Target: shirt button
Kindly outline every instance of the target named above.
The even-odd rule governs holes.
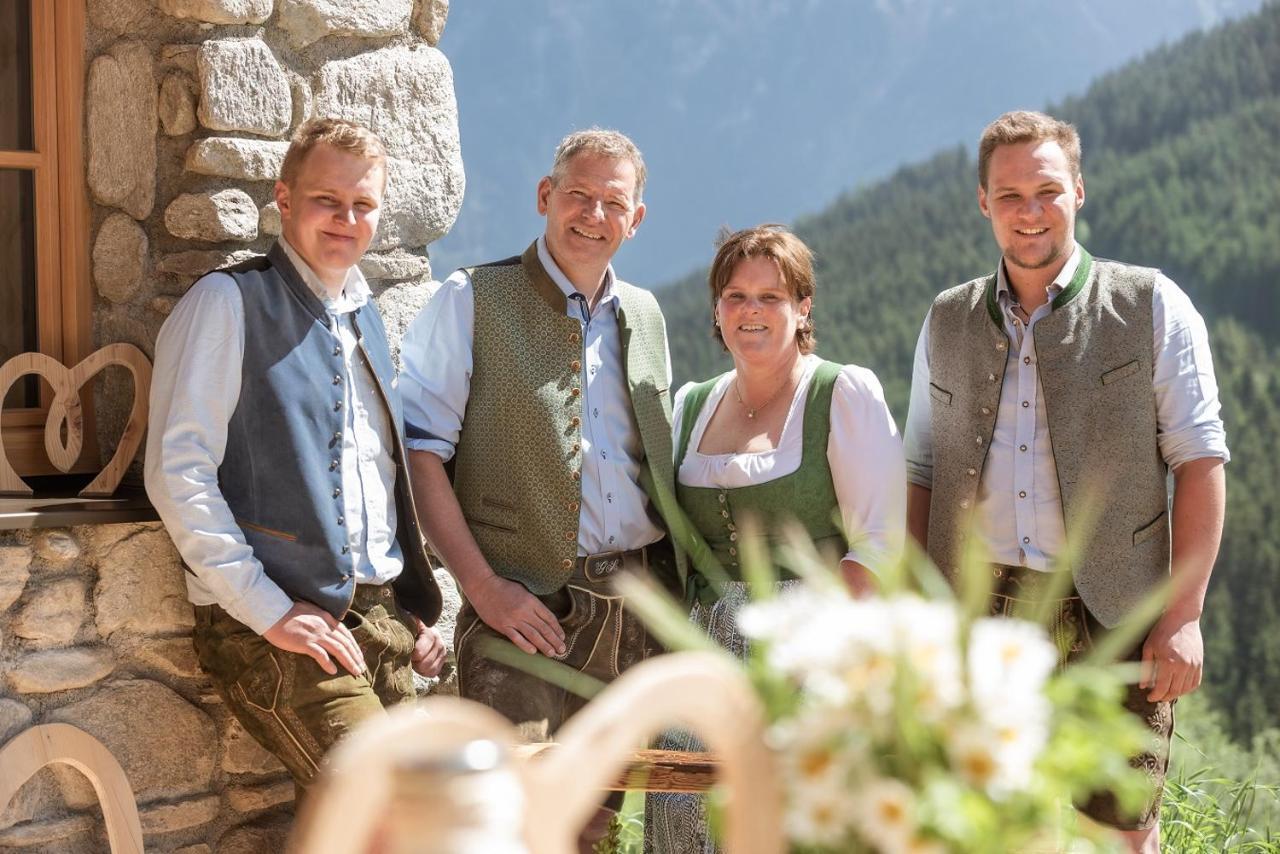
[[[332,494],[335,499],[340,496],[342,492],[341,487],[334,489]]]
[[[581,370],[581,361],[576,359],[570,363],[571,370],[576,372]]]
[[[340,527],[345,525],[345,519],[343,516],[339,516],[338,518],[337,516],[337,523]]]
[[[335,401],[333,408],[335,412],[340,411],[343,407],[343,402],[340,400]]]
[[[1025,400],[1021,402],[1021,406],[1024,408],[1028,408],[1029,406],[1029,402]]]
[[[336,471],[339,465],[339,460],[331,460],[329,467],[329,471]]]
[[[341,375],[335,374],[333,378],[333,385],[339,385],[342,383],[342,379]]]
[[[564,559],[561,564],[563,569],[572,569],[575,561],[568,559]]]
[[[1023,498],[1025,499],[1027,495],[1026,491],[1019,491],[1018,496],[1019,494],[1019,498]]]
[[[1023,544],[1029,544],[1030,542],[1030,538],[1024,536],[1022,540]]]
[[[335,431],[332,438],[336,441],[341,441],[342,437],[342,431]]]
[[[350,549],[347,544],[343,544],[340,549],[341,554],[345,554],[349,553]]]
[[[1031,359],[1028,355],[1023,358],[1023,363],[1027,365],[1031,364]]]
[[[338,356],[342,355],[341,345],[335,345],[333,352],[333,356]]]
[[[976,468],[970,467],[967,471],[968,476],[976,476],[977,472]]]
[[[1028,446],[1024,444],[1023,444],[1019,446],[1019,450],[1022,452],[1026,452],[1028,448]]]

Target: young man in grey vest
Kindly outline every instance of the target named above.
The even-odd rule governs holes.
[[[516,722],[535,722],[553,732],[584,703],[580,698],[488,657],[487,648],[506,641],[527,653],[544,655],[605,682],[655,651],[653,642],[610,585],[618,573],[644,573],[680,590],[684,579],[657,511],[673,492],[668,356],[664,320],[652,295],[617,278],[609,262],[644,219],[645,166],[636,145],[620,133],[594,129],[567,136],[557,150],[551,173],[537,184],[536,209],[546,220],[545,232],[518,257],[458,271],[441,284],[404,338],[402,381],[412,469],[424,528],[437,553],[457,578],[467,601],[457,621],[455,644],[461,695],[488,704]],[[603,813],[583,838],[599,837],[606,817]]]
[[[1130,689],[1125,705],[1149,724],[1163,747],[1137,760],[1154,779],[1156,795],[1139,816],[1122,814],[1108,793],[1081,805],[1082,812],[1121,831],[1134,851],[1159,851],[1159,807],[1172,727],[1172,702],[1200,684],[1203,650],[1199,620],[1223,525],[1227,451],[1205,325],[1185,294],[1159,271],[1091,257],[1075,240],[1074,223],[1085,198],[1078,135],[1072,126],[1040,113],[1011,112],[989,124],[980,141],[978,203],[1003,254],[997,272],[943,292],[930,309],[917,345],[906,437],[909,529],[945,574],[954,575],[965,537],[978,536],[996,570],[992,612],[1009,613],[1013,600],[1036,599],[1059,570],[1072,573],[1067,596],[1057,605],[1054,632],[1068,661],[1082,654],[1101,632],[1117,626],[1172,573],[1172,591],[1162,615],[1130,657],[1143,663],[1142,679]],[[1088,538],[1068,568],[1060,565],[1068,531]],[[1167,489],[1167,471],[1173,470],[1172,510]]]
[[[423,547],[408,479],[400,401],[383,324],[366,282],[356,266],[376,231],[386,180],[386,152],[377,137],[357,124],[322,118],[300,126],[286,155],[275,190],[283,234],[265,257],[202,277],[175,307],[157,339],[146,469],[146,489],[187,565],[189,597],[196,607],[194,641],[200,662],[233,713],[251,735],[282,761],[302,790],[313,782],[324,754],[346,731],[390,704],[414,698],[413,670],[433,676],[443,663],[444,647],[433,625],[441,610],[441,597]]]

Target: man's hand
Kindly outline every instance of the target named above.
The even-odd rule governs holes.
[[[546,606],[519,583],[492,575],[479,583],[476,590],[467,590],[466,595],[479,616],[487,625],[505,636],[522,651],[532,654],[539,652],[548,656],[562,655],[566,652],[564,631],[555,617]]]
[[[263,634],[264,639],[283,651],[311,656],[327,674],[337,675],[334,659],[353,675],[359,676],[367,672],[362,652],[348,628],[325,611],[307,602],[295,602],[288,612]]]
[[[1139,688],[1150,688],[1148,699],[1153,702],[1176,699],[1195,690],[1201,682],[1203,662],[1203,642],[1198,618],[1182,616],[1168,611],[1150,632],[1143,646],[1142,659],[1142,673]]]
[[[446,659],[446,650],[444,642],[438,630],[426,625],[415,617],[418,628],[418,632],[412,654],[412,666],[415,672],[426,677],[433,677],[438,676]]]

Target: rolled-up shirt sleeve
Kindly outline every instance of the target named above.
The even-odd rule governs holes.
[[[199,280],[173,310],[157,338],[154,370],[149,400],[150,416],[144,471],[147,494],[196,581],[188,584],[192,601],[198,605],[218,603],[231,616],[261,635],[278,621],[294,603],[267,575],[247,542],[219,488],[218,471],[226,450],[227,426],[239,400],[244,344],[243,303],[233,278],[216,272]]]
[[[932,468],[931,401],[929,393],[931,378],[928,355],[929,345],[928,336],[930,311],[926,316],[918,337],[914,355],[908,414],[904,434],[904,451],[906,462],[906,477],[909,482],[928,489],[932,489]]]
[[[473,363],[474,297],[469,277],[464,271],[457,271],[434,289],[425,306],[410,325],[402,341],[400,387],[405,417],[406,443],[410,449],[435,453],[445,462],[452,458],[459,437],[469,395],[469,383]]]
[[[1228,461],[1229,457],[1206,325],[1189,298],[1175,283],[1162,274],[1157,277],[1153,298],[1153,381],[1157,410],[1157,440],[1160,451],[1167,464],[1173,469],[1196,458],[1215,457]]]
[[[881,385],[872,371],[855,366],[845,366],[839,375],[832,396],[827,454],[843,525],[849,539],[849,551],[845,557],[874,571],[885,569],[899,554],[903,543],[905,524],[905,481],[902,443],[895,423],[885,401]]]

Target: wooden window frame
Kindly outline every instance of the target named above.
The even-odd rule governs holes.
[[[0,150],[0,168],[31,171],[34,185],[37,336],[37,350],[72,367],[92,351],[92,300],[89,264],[89,214],[83,153],[84,52],[85,16],[83,0],[28,0],[31,12],[33,151]],[[52,398],[48,388],[42,384],[39,406],[3,411],[4,446],[11,463],[21,475],[57,474],[44,452],[44,428]],[[77,470],[95,470],[98,451],[92,416],[92,394],[88,387],[82,391],[85,417],[84,452]]]

